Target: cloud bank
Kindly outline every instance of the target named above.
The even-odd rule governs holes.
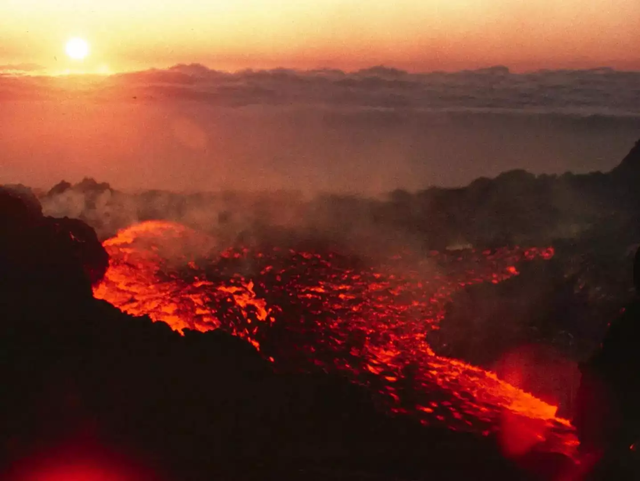
[[[3,77],[0,85],[3,91],[11,90],[17,99],[23,95],[54,99],[63,92],[93,96],[97,99],[162,101],[167,100],[195,101],[213,105],[234,107],[256,105],[299,106],[409,110],[493,111],[500,112],[508,110],[544,113],[619,115],[640,116],[640,71],[618,71],[608,68],[584,70],[545,70],[527,73],[511,73],[507,67],[499,66],[484,69],[455,72],[410,73],[402,70],[380,66],[354,72],[335,70],[321,70],[303,71],[286,69],[228,72],[213,70],[199,64],[181,64],[168,68],[118,74],[106,77],[95,76],[51,77]],[[18,67],[6,66],[0,70],[14,73],[18,70],[33,71],[37,66]]]

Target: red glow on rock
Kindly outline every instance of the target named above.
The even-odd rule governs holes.
[[[499,440],[504,453],[509,457],[518,457],[527,453],[536,445],[544,442],[547,436],[548,424],[542,420],[531,417],[523,416],[510,411],[503,411],[501,428],[499,432]]]
[[[125,477],[121,476],[107,469],[93,466],[72,465],[70,466],[62,466],[43,470],[24,479],[24,481],[130,481]]]
[[[564,405],[568,411],[572,409],[580,382],[581,374],[576,362],[567,359],[558,351],[549,346],[534,344],[520,346],[505,353],[492,367],[501,379],[526,391],[538,393],[540,398],[553,405]]]
[[[108,449],[91,440],[75,440],[62,442],[58,445],[32,453],[13,465],[8,472],[2,474],[3,481],[156,481],[160,479],[152,470],[145,468],[128,457]]]

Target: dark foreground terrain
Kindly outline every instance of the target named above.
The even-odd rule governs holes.
[[[423,426],[411,418],[385,414],[366,390],[326,373],[288,374],[277,372],[250,344],[220,331],[175,333],[164,323],[129,316],[92,296],[92,286],[105,274],[109,259],[93,228],[83,221],[45,217],[39,201],[27,191],[14,189],[0,191],[0,344],[2,392],[0,399],[0,472],[5,480],[64,479],[102,480],[319,479],[563,479],[576,471],[573,461],[560,455],[534,453],[507,460],[496,439]],[[640,178],[639,146],[613,173],[560,179],[532,179],[521,173],[472,185],[461,191],[430,191],[420,194],[396,193],[390,202],[370,205],[352,199],[327,201],[321,208],[368,212],[376,229],[404,234],[384,238],[383,242],[421,238],[419,218],[432,208],[435,225],[424,231],[424,248],[446,248],[455,243],[485,245],[527,241],[553,244],[559,253],[554,261],[502,284],[473,286],[451,307],[436,344],[443,353],[492,367],[500,351],[526,340],[553,346],[576,360],[584,358],[597,343],[609,317],[629,296],[623,268],[629,257],[628,248],[640,240],[636,223],[640,200],[635,186]],[[520,300],[509,304],[501,317],[519,319],[497,346],[489,323],[504,297]],[[459,332],[470,312],[482,314],[473,328],[481,347],[468,344]],[[473,227],[468,218],[479,199],[492,199],[494,207],[486,206],[484,221]],[[534,203],[551,192],[572,192],[572,202],[562,204]],[[331,225],[293,226],[319,232],[343,232],[336,217]],[[99,205],[87,202],[88,192],[78,213],[85,220],[97,215]],[[240,214],[222,209],[216,217],[221,226],[235,223]],[[505,213],[504,197],[516,197],[522,210]],[[548,389],[570,411],[572,394]],[[155,204],[146,202],[147,213],[137,219],[159,217]],[[73,187],[64,184],[47,196],[60,196]],[[535,218],[539,226],[533,227],[529,217],[544,208],[550,212]],[[264,227],[253,224],[239,233],[247,236]],[[563,228],[572,224],[578,234],[568,235]],[[438,210],[439,204],[453,210],[451,216]],[[106,221],[95,227],[107,230],[113,226]],[[102,194],[109,187],[91,185]]]
[[[279,375],[248,343],[216,330],[208,333],[186,332],[184,338],[163,323],[153,323],[147,318],[133,318],[92,297],[91,286],[106,271],[108,259],[92,229],[82,222],[43,217],[36,202],[26,203],[13,194],[0,195],[0,265],[3,274],[0,289],[3,318],[0,327],[1,377],[3,381],[0,416],[3,435],[2,458],[3,479],[25,480],[33,470],[74,473],[78,462],[113,470],[124,479],[208,480],[222,479],[526,479],[525,470],[514,461],[505,460],[493,440],[443,430],[427,429],[407,418],[392,418],[378,412],[366,391],[331,375]],[[569,461],[550,457],[543,462],[545,471],[560,469]]]

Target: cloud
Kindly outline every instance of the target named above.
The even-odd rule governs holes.
[[[38,72],[42,73],[46,70],[40,65],[33,63],[20,63],[18,64],[12,64],[0,65],[0,75],[7,74],[14,74],[12,75]]]
[[[40,94],[44,97],[63,95],[66,89],[77,89],[77,82],[83,83],[81,94],[96,98],[145,100],[194,101],[215,105],[232,106],[264,105],[353,109],[383,109],[439,111],[554,113],[576,115],[640,116],[640,72],[626,72],[605,68],[585,70],[551,70],[517,74],[502,66],[456,72],[411,73],[401,70],[380,66],[349,73],[338,70],[320,70],[302,71],[287,69],[261,70],[246,70],[232,73],[213,70],[199,64],[181,64],[170,68],[124,73],[107,77],[88,77],[84,80],[40,81]],[[33,85],[23,78],[23,85],[13,85],[16,95],[23,91],[33,93]]]
[[[640,72],[621,72],[606,68],[587,70],[561,71],[542,71],[520,74],[511,73],[508,68],[501,66],[472,71],[423,73],[412,73],[380,66],[351,73],[334,70],[301,71],[282,69],[257,71],[249,70],[232,73],[221,72],[196,65],[179,65],[169,69],[124,74],[113,80],[123,87],[130,86],[145,87],[157,97],[164,98],[205,101],[214,104],[241,105],[319,106],[333,108],[373,108],[415,110],[479,111],[523,111],[533,113],[551,113],[589,115],[640,115]]]

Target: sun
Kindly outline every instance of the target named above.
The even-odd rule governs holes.
[[[75,37],[68,40],[65,48],[67,55],[71,58],[75,60],[82,60],[88,56],[90,49],[90,47],[87,41],[79,37]]]

